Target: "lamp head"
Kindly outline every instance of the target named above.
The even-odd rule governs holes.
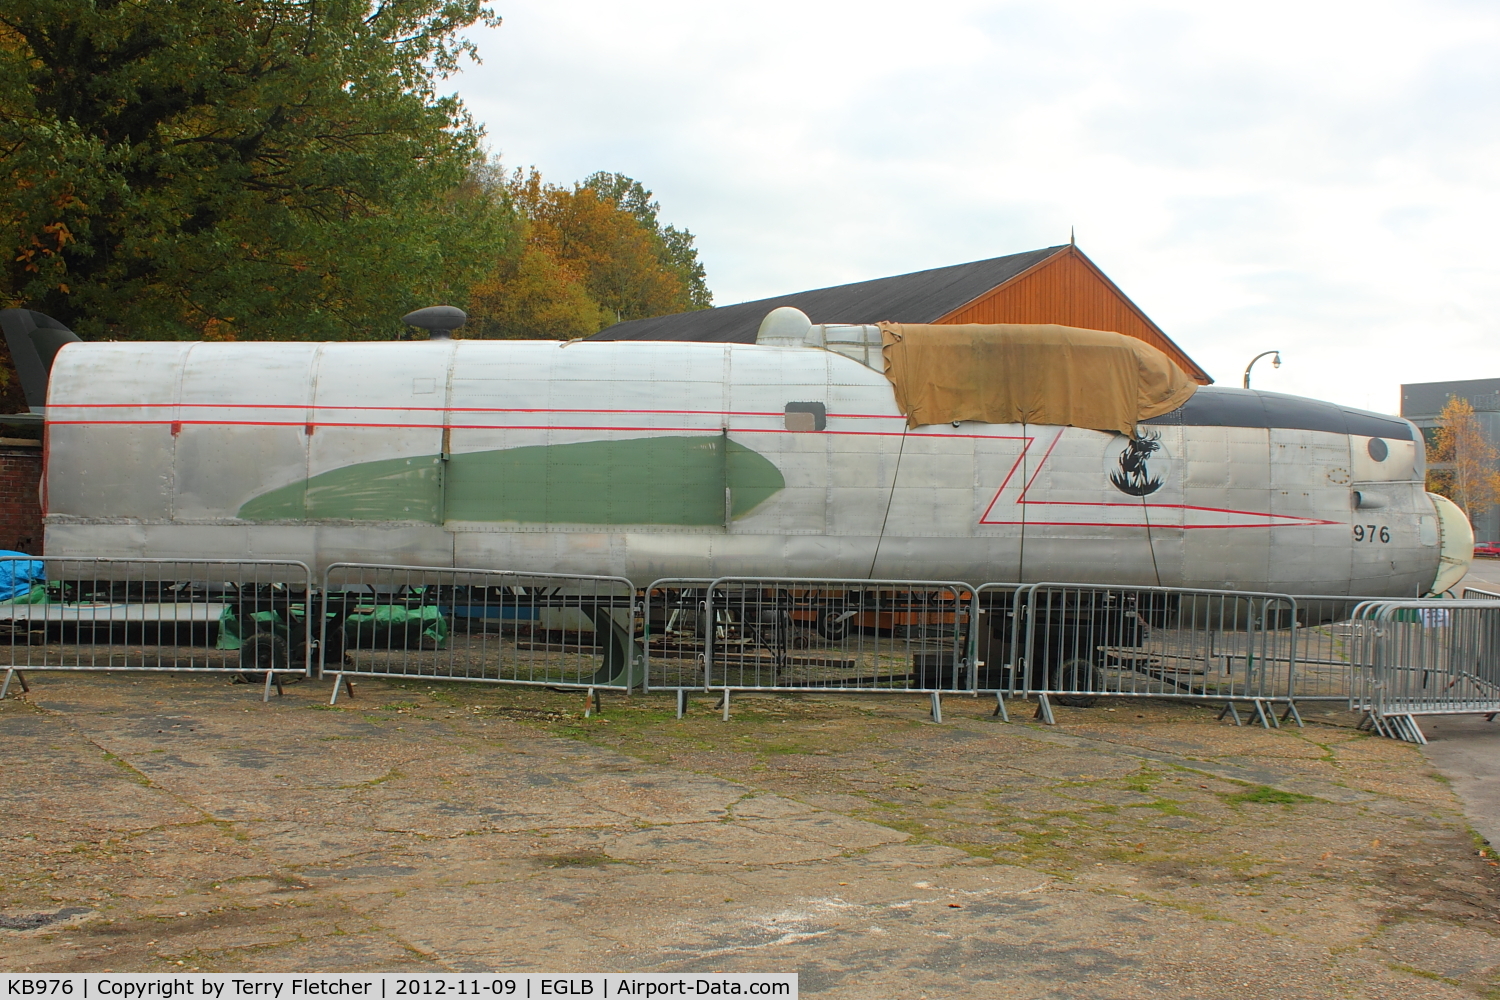
[[[1274,368],[1279,368],[1281,365],[1281,360],[1278,351],[1273,357],[1272,363]]]

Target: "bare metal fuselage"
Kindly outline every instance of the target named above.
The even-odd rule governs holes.
[[[1439,517],[1425,490],[1421,437],[1406,420],[1293,397],[1209,386],[1174,413],[1143,425],[1137,438],[1072,427],[967,423],[907,429],[884,376],[849,357],[816,348],[675,343],[434,341],[418,343],[97,343],[68,345],[54,363],[47,412],[46,543],[48,554],[298,559],[319,567],[344,560],[626,576],[641,585],[658,578],[736,575],[1080,582],[1391,596],[1425,594],[1439,573]]]

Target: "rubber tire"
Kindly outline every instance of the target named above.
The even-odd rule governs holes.
[[[841,621],[837,620],[846,613],[845,609],[829,609],[819,614],[816,624],[816,631],[824,638],[833,642],[838,642],[844,640],[850,632],[850,623],[855,619],[851,617]]]
[[[241,676],[249,683],[264,683],[267,670],[282,673],[289,671],[290,656],[287,644],[284,638],[271,632],[255,632],[241,640],[240,664],[244,671]]]
[[[1050,686],[1059,691],[1081,687],[1097,691],[1103,678],[1091,660],[1079,657],[1065,661],[1057,667],[1053,677],[1054,683]],[[1097,702],[1099,694],[1056,694],[1051,697],[1057,704],[1068,707],[1088,708],[1094,706]]]

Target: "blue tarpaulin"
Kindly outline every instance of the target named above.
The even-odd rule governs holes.
[[[45,564],[40,560],[32,559],[25,553],[4,550],[0,550],[0,600],[7,600],[30,593],[34,584],[45,582]]]

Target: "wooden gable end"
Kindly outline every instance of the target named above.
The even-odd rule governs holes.
[[[1121,333],[1145,341],[1163,351],[1199,384],[1210,384],[1214,380],[1154,324],[1103,272],[1076,247],[1070,246],[932,322],[943,324],[976,323],[1048,323]]]

